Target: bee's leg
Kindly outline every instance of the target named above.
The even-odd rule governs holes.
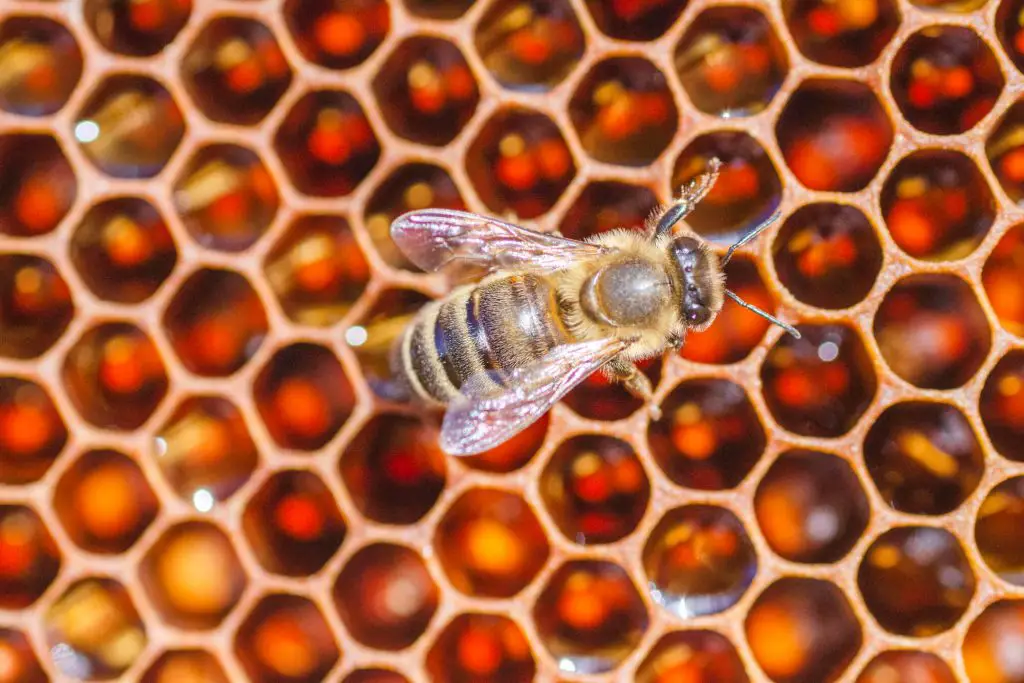
[[[661,417],[661,411],[653,396],[653,387],[648,377],[638,370],[632,362],[624,360],[616,359],[607,366],[613,377],[623,383],[624,388],[632,395],[646,403],[652,419],[658,421]]]
[[[708,163],[708,171],[699,175],[686,185],[681,188],[680,195],[668,208],[662,215],[658,221],[654,232],[655,236],[667,233],[681,220],[688,216],[699,203],[710,191],[717,180],[720,171],[721,163],[717,158],[712,158]]]

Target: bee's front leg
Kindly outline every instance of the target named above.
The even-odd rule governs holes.
[[[624,387],[630,394],[646,403],[652,420],[661,420],[661,410],[654,398],[653,386],[648,377],[638,370],[634,363],[627,360],[617,359],[609,363],[607,367],[612,377],[623,383]]]

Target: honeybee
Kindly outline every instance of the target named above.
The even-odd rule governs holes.
[[[470,455],[492,449],[529,426],[582,381],[598,370],[646,403],[653,420],[661,416],[650,381],[636,366],[636,362],[681,348],[688,332],[704,330],[714,322],[727,296],[799,338],[797,330],[743,300],[726,288],[724,268],[737,248],[753,239],[777,220],[777,213],[730,247],[721,260],[707,242],[682,222],[715,184],[721,163],[714,158],[705,172],[683,187],[678,198],[650,216],[643,231],[619,229],[578,241],[555,234],[535,232],[495,218],[453,210],[418,210],[399,216],[390,227],[393,240],[412,263],[428,272],[474,265],[486,272],[481,280],[462,285],[419,310],[392,346],[390,362],[393,380],[401,395],[446,409],[441,431],[441,448],[451,455]]]

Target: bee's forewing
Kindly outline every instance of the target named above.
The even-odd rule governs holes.
[[[404,214],[395,220],[391,227],[392,239],[412,263],[427,272],[437,271],[451,264],[479,266],[488,270],[507,269],[528,270],[532,272],[550,272],[569,267],[573,262],[598,256],[608,251],[605,247],[533,231],[496,219],[468,212],[440,209],[428,209]]]
[[[630,343],[624,340],[608,339],[558,346],[536,363],[505,373],[488,372],[472,377],[462,386],[459,397],[450,404],[445,415],[441,433],[441,447],[451,455],[472,455],[495,447],[520,432],[542,416],[573,388],[626,348]]]

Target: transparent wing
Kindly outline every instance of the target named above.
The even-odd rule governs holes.
[[[608,339],[558,346],[534,364],[503,373],[489,372],[474,376],[462,385],[459,397],[451,402],[444,417],[441,435],[441,447],[451,455],[472,455],[495,447],[520,432],[542,416],[573,388],[630,345],[628,340]]]
[[[454,263],[460,266],[476,266],[489,270],[518,268],[538,272],[551,272],[570,266],[573,262],[598,256],[609,251],[605,247],[533,231],[496,219],[468,212],[440,209],[430,209],[407,213],[396,219],[391,226],[391,237],[412,263],[427,272],[434,272]]]

